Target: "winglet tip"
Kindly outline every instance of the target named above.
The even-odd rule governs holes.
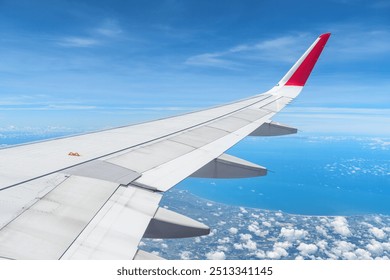
[[[331,33],[329,32],[325,33],[324,33],[319,36],[319,38],[329,38],[331,35]]]

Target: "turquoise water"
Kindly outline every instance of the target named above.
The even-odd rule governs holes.
[[[231,149],[228,153],[267,167],[270,171],[267,176],[254,178],[229,180],[219,179],[199,179],[191,178],[182,182],[178,187],[188,190],[194,194],[211,200],[234,205],[283,211],[289,213],[308,215],[346,215],[369,214],[390,214],[390,144],[383,139],[371,138],[337,137],[274,137],[272,138],[248,138]]]

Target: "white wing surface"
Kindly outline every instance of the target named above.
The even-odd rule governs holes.
[[[177,238],[204,235],[210,233],[207,226],[182,215],[159,207],[159,202],[165,192],[187,177],[236,178],[266,175],[266,168],[223,153],[248,135],[257,136],[269,136],[296,133],[296,129],[271,121],[273,116],[294,99],[301,91],[330,35],[324,34],[317,39],[278,84],[268,92],[229,104],[170,118],[81,135],[11,147],[0,150],[0,258],[7,259],[142,259],[155,258],[151,254],[139,250],[138,245],[142,237],[157,238]]]

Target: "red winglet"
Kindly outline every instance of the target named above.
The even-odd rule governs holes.
[[[330,33],[326,33],[319,36],[319,40],[299,66],[289,79],[285,84],[287,86],[304,86],[310,74],[320,55],[331,34]]]

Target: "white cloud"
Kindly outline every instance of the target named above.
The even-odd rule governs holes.
[[[345,217],[335,217],[334,221],[333,221],[329,224],[333,227],[334,231],[334,232],[346,237],[351,236],[351,231],[350,231],[348,223]]]
[[[297,248],[297,250],[299,250],[301,255],[306,256],[312,255],[313,254],[317,252],[318,248],[316,245],[312,244],[307,244],[302,242],[302,244],[301,242]]]
[[[316,226],[316,230],[317,232],[325,237],[329,237],[328,236],[327,232],[325,228],[321,226]]]
[[[106,19],[101,26],[95,29],[95,32],[101,35],[109,37],[115,37],[123,33],[123,32],[117,21],[112,19]]]
[[[222,260],[226,259],[226,256],[224,252],[216,251],[212,251],[214,252],[208,252],[206,255],[207,259],[212,260]]]
[[[359,248],[357,250],[356,248],[355,254],[357,257],[357,259],[363,260],[367,260],[372,259],[371,256],[371,254],[367,251],[363,249]]]
[[[246,59],[268,61],[282,61],[291,63],[292,62],[299,58],[299,55],[304,52],[300,48],[303,38],[307,37],[306,33],[298,36],[286,36],[265,40],[252,44],[239,44],[228,49],[219,51],[200,54],[190,57],[184,62],[189,65],[215,67],[234,69],[241,65],[236,61]]]
[[[262,225],[266,226],[267,227],[271,227],[272,226],[270,222],[266,221],[264,221],[263,223],[262,221]]]
[[[95,46],[100,44],[101,43],[97,40],[92,38],[86,37],[64,37],[57,41],[57,44],[61,46],[68,47],[77,47],[82,48]]]
[[[261,231],[257,222],[253,222],[252,224],[248,225],[248,230],[253,233],[257,236],[261,237],[265,237],[269,232],[268,230],[264,231]]]
[[[359,32],[355,31],[360,29],[354,29],[354,32],[348,32],[349,27],[355,28],[358,26],[347,26],[339,26],[339,30],[338,33],[342,32],[343,35],[333,42],[334,47],[330,51],[337,52],[337,57],[343,56],[343,60],[349,59],[358,60],[362,60],[371,59],[377,55],[387,54],[390,50],[390,32],[387,30],[376,29],[365,30],[361,28]]]
[[[381,243],[374,239],[372,239],[368,245],[366,247],[371,254],[375,256],[380,256],[382,255],[384,251],[390,251],[390,243],[388,242]]]
[[[266,252],[266,256],[271,259],[279,259],[283,257],[287,257],[288,255],[288,253],[284,248],[275,246],[274,247],[272,251],[268,251]]]
[[[386,233],[381,229],[374,227],[373,227],[369,229],[370,233],[376,237],[378,239],[384,239],[386,237]]]
[[[257,246],[256,242],[255,242],[251,240],[247,240],[247,242],[242,245],[243,247],[244,248],[245,248],[251,251],[257,250]]]
[[[251,240],[252,236],[251,234],[240,234],[240,239],[243,241]]]
[[[374,138],[373,138],[371,143],[367,144],[372,148],[370,149],[377,150],[389,150],[390,148],[390,141],[388,139]]]
[[[280,237],[284,238],[289,241],[295,241],[299,239],[301,239],[307,236],[308,234],[308,232],[304,230],[300,230],[291,228],[288,228],[282,227],[280,233]]]
[[[229,233],[233,234],[237,234],[238,233],[238,229],[233,227],[232,226],[229,230]]]
[[[185,64],[197,66],[220,67],[218,68],[234,69],[234,65],[235,64],[230,61],[223,59],[219,58],[220,54],[216,53],[206,53],[204,54],[196,55],[188,58],[185,63]]]
[[[180,258],[183,260],[190,260],[191,258],[192,253],[189,251],[183,251],[182,253],[181,251]]]
[[[353,252],[347,252],[343,253],[343,259],[350,260],[354,260],[358,259],[355,253]]]
[[[265,252],[261,250],[257,250],[259,251],[256,251],[255,256],[260,259],[264,259],[266,256]]]
[[[320,241],[316,243],[318,244],[316,244],[319,249],[324,250],[327,248],[328,244],[329,243],[325,240],[320,240]]]
[[[287,241],[283,241],[285,242],[278,242],[274,243],[274,247],[280,247],[284,249],[290,249],[288,248],[292,247],[292,243]]]
[[[221,244],[230,243],[230,238],[228,237],[223,237],[225,238],[218,239],[218,243]]]
[[[228,247],[220,245],[216,247],[218,248],[217,249],[220,251],[224,251],[227,252],[229,250]]]
[[[346,241],[339,241],[339,240],[334,242],[335,247],[332,248],[332,253],[334,253],[337,258],[344,259],[355,259],[357,258],[352,255],[356,247],[356,245]]]

